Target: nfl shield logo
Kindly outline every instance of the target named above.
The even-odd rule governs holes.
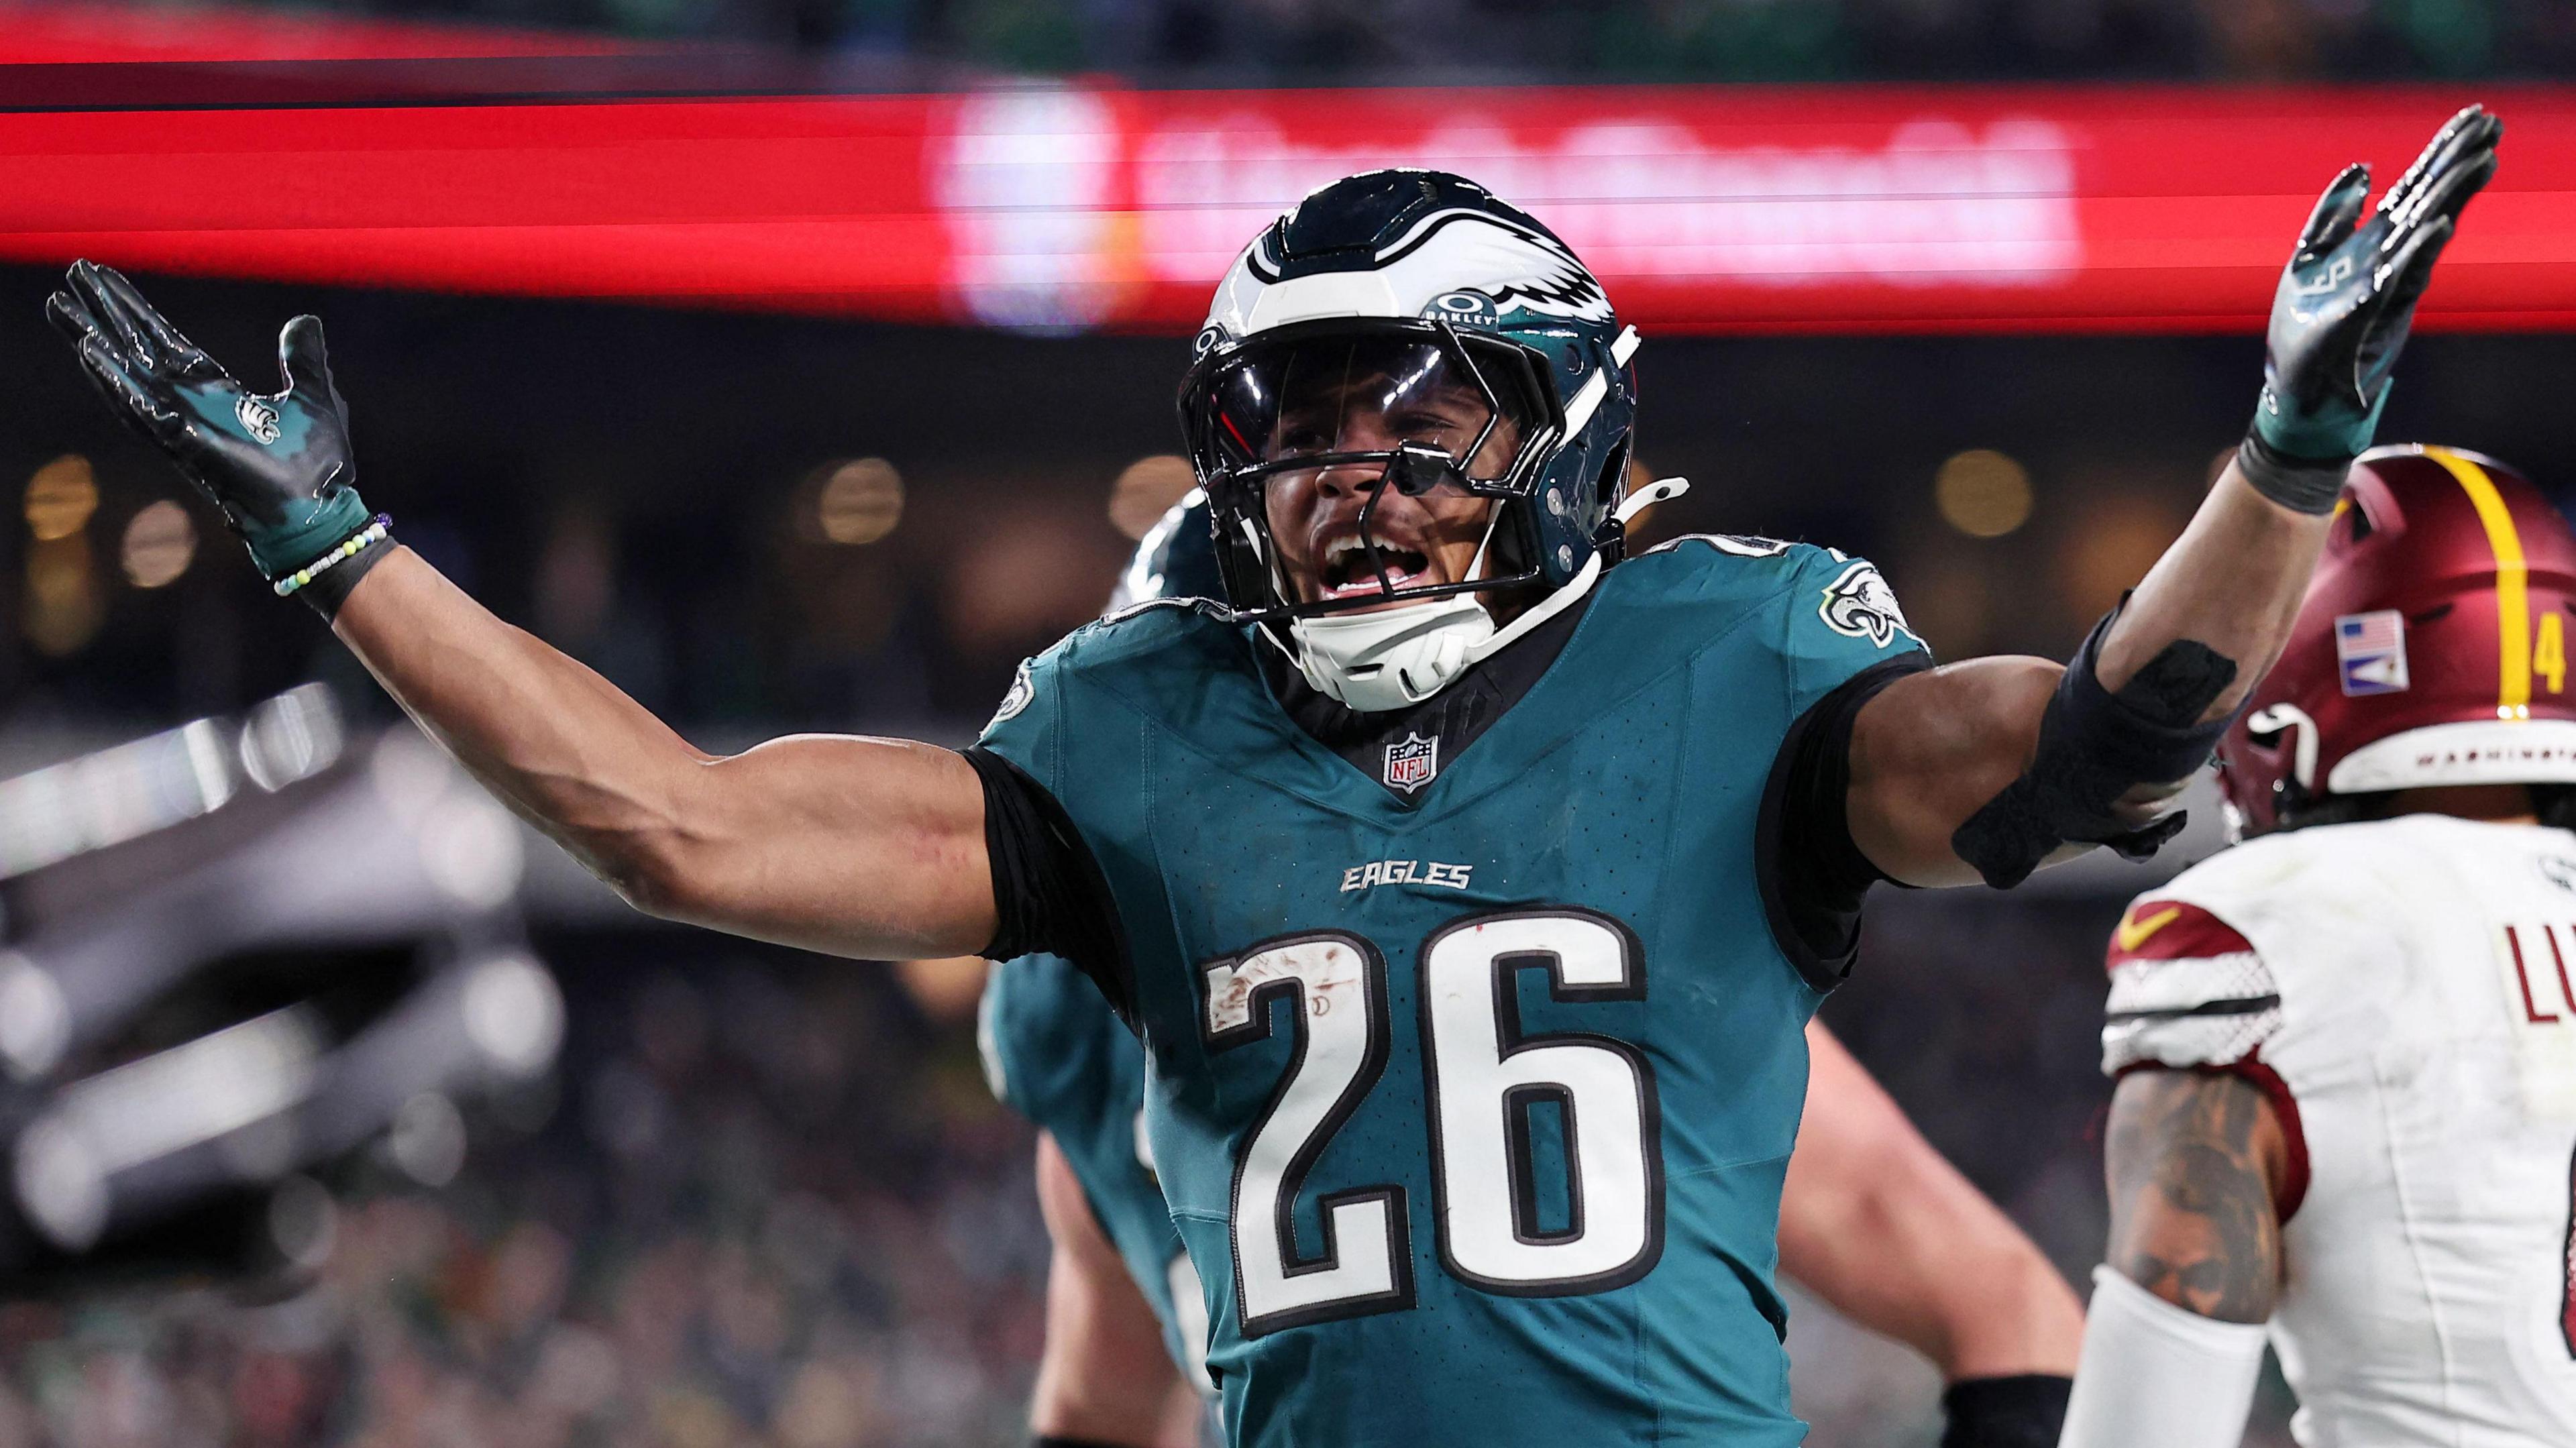
[[[1430,782],[1437,774],[1439,741],[1437,736],[1425,737],[1410,731],[1408,737],[1386,747],[1383,779],[1387,787],[1408,794],[1415,792]]]
[[[2402,614],[2392,609],[2336,618],[2335,627],[2341,689],[2346,696],[2365,696],[2407,691],[2410,687]]]

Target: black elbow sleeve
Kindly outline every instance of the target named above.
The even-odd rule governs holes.
[[[2182,828],[2187,816],[2179,811],[2134,828],[2115,815],[2113,806],[2135,786],[2184,780],[2205,764],[2231,720],[2201,717],[2237,678],[2235,662],[2188,638],[2167,645],[2115,694],[2103,688],[2096,673],[2098,650],[2121,610],[2116,607],[2100,621],[2070,662],[2043,715],[2037,748],[2029,768],[1954,831],[1952,849],[1997,889],[2018,885],[2058,846],[2072,842],[2107,844],[2131,859],[2144,860]]]

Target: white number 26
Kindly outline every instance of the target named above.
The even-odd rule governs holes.
[[[1633,933],[1594,911],[1556,907],[1470,915],[1433,932],[1420,953],[1421,1040],[1440,1259],[1449,1273],[1483,1291],[1530,1297],[1604,1292],[1642,1278],[1661,1253],[1663,1193],[1655,1086],[1649,1062],[1632,1044],[1590,1033],[1527,1034],[1520,1027],[1517,983],[1523,970],[1544,970],[1551,999],[1566,1003],[1644,999],[1644,960]],[[1384,958],[1364,937],[1329,931],[1287,937],[1204,967],[1206,1040],[1220,1052],[1271,1036],[1271,1000],[1291,996],[1294,1038],[1285,1075],[1238,1156],[1231,1205],[1233,1251],[1243,1335],[1413,1305],[1414,1296],[1407,1194],[1398,1184],[1362,1185],[1321,1194],[1321,1253],[1299,1255],[1291,1213],[1311,1168],[1384,1071],[1391,1039]],[[1561,1113],[1564,1222],[1543,1226],[1531,1118],[1542,1104]]]

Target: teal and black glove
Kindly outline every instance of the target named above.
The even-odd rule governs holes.
[[[2321,514],[2332,509],[2349,463],[2369,447],[2416,304],[2462,209],[2494,173],[2501,122],[2475,105],[2454,115],[2366,220],[2363,216],[2371,181],[2366,165],[2349,166],[2323,194],[2278,285],[2267,332],[2266,383],[2238,463],[2249,481],[2267,496],[2298,511]]]
[[[372,518],[356,492],[346,406],[331,379],[321,324],[314,316],[296,317],[281,331],[279,353],[285,388],[274,394],[251,393],[168,323],[127,280],[112,269],[81,260],[68,273],[68,289],[51,294],[47,317],[73,341],[92,383],[119,416],[162,450],[218,508],[280,593],[292,592],[383,538],[383,520]],[[350,566],[333,591],[343,596],[359,570]]]

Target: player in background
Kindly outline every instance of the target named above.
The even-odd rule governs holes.
[[[1204,1420],[1206,1316],[1200,1289],[1155,1178],[1143,1123],[1144,1071],[1139,1044],[1090,981],[1068,962],[1042,954],[997,964],[986,981],[978,1039],[994,1093],[1040,1128],[1036,1172],[1042,1212],[1053,1241],[1046,1340],[1030,1408],[1039,1448],[1196,1448]],[[1945,1448],[2048,1448],[2056,1442],[2084,1325],[2078,1300],[2040,1250],[1923,1139],[1880,1086],[1819,1021],[1807,1024],[1810,1076],[1804,1117],[1785,1181],[1780,1227],[1781,1270],[1846,1316],[1923,1353],[1944,1375]],[[1194,490],[1147,532],[1110,602],[1111,613],[1151,598],[1212,596],[1222,589],[1202,495]]]
[[[1853,965],[1862,897],[1874,882],[2005,884],[2098,843],[2146,855],[2181,823],[2168,807],[2287,634],[2347,464],[2366,447],[2415,306],[2462,209],[2493,172],[2499,124],[2469,108],[2372,209],[2366,167],[2329,186],[2284,268],[2252,427],[2187,529],[2067,664],[1993,657],[1935,669],[1873,566],[1818,546],[1703,535],[1629,557],[1622,523],[1666,486],[1627,496],[1637,340],[1582,262],[1536,219],[1453,174],[1376,171],[1322,186],[1250,242],[1221,283],[1182,390],[1183,428],[1220,529],[1229,606],[1159,602],[1083,628],[1027,665],[974,747],[810,734],[710,757],[594,673],[483,609],[358,501],[347,418],[312,317],[282,331],[283,392],[250,394],[108,269],[81,263],[47,305],[105,399],[223,507],[277,591],[313,601],[383,686],[479,779],[639,905],[667,917],[861,959],[1050,952],[1077,962],[1150,1046],[1149,1130],[1163,1192],[1203,1279],[1228,1437],[1252,1448],[1472,1437],[1487,1448],[1618,1442],[1785,1448],[1806,1436],[1789,1406],[1776,1268],[1779,1196],[1807,1087],[1804,1023]]]
[[[2357,463],[2291,641],[2218,754],[2232,824],[2247,838],[2133,903],[2112,940],[2104,1068],[2119,1078],[2106,1137],[2112,1220],[2064,1440],[2068,1448],[2212,1448],[2239,1443],[2267,1337],[2301,1403],[2292,1430],[2306,1448],[2407,1444],[2525,1448],[2576,1443],[2576,1300],[2571,1300],[2571,1159],[2576,1153],[2576,703],[2569,694],[2565,637],[2576,606],[2576,536],[2540,488],[2501,463],[2449,448],[2380,448]]]

